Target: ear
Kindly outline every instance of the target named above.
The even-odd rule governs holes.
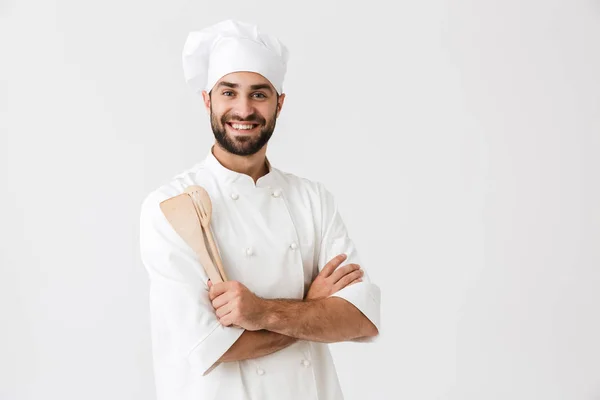
[[[204,90],[203,89],[202,93],[203,101],[206,109],[210,114],[210,105],[211,99],[209,94]]]
[[[279,115],[283,106],[283,105],[285,98],[285,93],[281,93],[283,94],[279,95],[277,106],[277,112],[276,117],[279,117]]]

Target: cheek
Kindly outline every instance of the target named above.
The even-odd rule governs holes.
[[[225,113],[218,109],[213,108],[212,113],[213,118],[220,124],[221,124],[224,117],[226,117]]]
[[[223,115],[227,112],[227,109],[222,103],[213,101],[211,109],[212,115],[216,118],[220,120]]]
[[[274,118],[276,117],[277,110],[277,106],[269,105],[268,106],[257,108],[257,112],[259,113],[261,117],[267,121],[269,121]]]

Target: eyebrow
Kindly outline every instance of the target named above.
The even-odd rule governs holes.
[[[272,92],[272,89],[270,85],[268,84],[256,84],[250,86],[251,90],[256,90],[265,89],[271,92]]]
[[[256,90],[265,89],[271,92],[272,94],[273,90],[269,84],[264,83],[262,84],[255,84],[250,86],[251,91],[252,90]],[[239,84],[225,81],[221,81],[218,85],[220,87],[222,86],[232,88],[239,88]]]
[[[236,88],[240,86],[237,84],[224,81],[220,81],[218,85],[219,87],[223,86],[231,88]]]

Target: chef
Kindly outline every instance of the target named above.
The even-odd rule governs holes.
[[[155,380],[158,400],[286,400],[337,400],[343,397],[327,343],[346,341],[373,341],[378,337],[380,324],[380,290],[369,278],[359,260],[356,248],[347,231],[333,196],[323,185],[280,170],[271,165],[266,155],[267,147],[285,98],[282,87],[288,60],[288,50],[279,40],[246,23],[228,20],[189,34],[183,50],[184,75],[191,88],[202,97],[210,118],[215,141],[205,158],[147,195],[141,206],[140,225],[141,258],[150,278],[150,307]],[[212,228],[228,278],[227,282],[211,283],[195,253],[173,229],[159,208],[160,201],[182,194],[189,185],[200,185],[208,191],[213,203]]]

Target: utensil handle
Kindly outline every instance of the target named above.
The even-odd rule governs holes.
[[[219,253],[213,236],[212,231],[209,224],[206,230],[209,244],[215,262],[223,280],[224,281],[229,281],[225,273],[221,258]]]
[[[209,279],[214,283],[219,283],[224,281],[223,278],[218,269],[214,264],[212,260],[209,252],[204,243],[202,243],[201,248],[197,252],[201,263]],[[200,239],[204,241],[204,236],[203,232]]]

